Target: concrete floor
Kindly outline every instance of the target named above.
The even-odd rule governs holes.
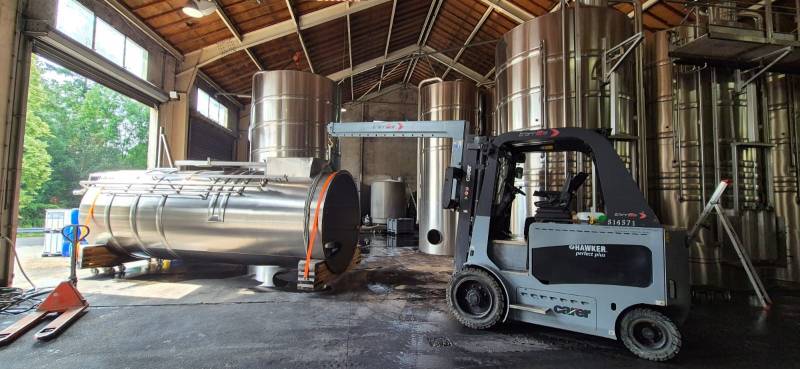
[[[777,305],[768,313],[742,305],[727,303],[696,306],[683,331],[685,337],[682,354],[670,364],[656,364],[634,358],[619,342],[520,323],[509,323],[490,331],[475,331],[462,327],[448,315],[443,291],[452,269],[448,258],[423,255],[408,247],[386,247],[383,239],[375,239],[361,266],[340,278],[330,290],[320,293],[254,292],[255,281],[242,275],[239,267],[223,265],[192,265],[185,271],[127,276],[123,279],[84,275],[78,286],[92,304],[91,310],[56,340],[37,343],[32,332],[0,350],[0,367],[5,368],[293,368],[469,368],[474,367],[595,368],[759,368],[800,367],[800,294],[777,294]],[[40,280],[60,278],[41,264],[65,264],[63,259],[39,259],[37,246],[22,252],[31,273]],[[0,329],[10,325],[17,317],[0,316]]]

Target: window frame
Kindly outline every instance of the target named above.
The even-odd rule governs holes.
[[[194,100],[194,104],[192,104],[192,110],[207,121],[211,122],[217,126],[225,129],[229,131],[232,131],[230,127],[230,112],[231,108],[209,93],[203,87],[197,86],[195,89]],[[212,103],[216,103],[218,107],[216,117],[211,117],[211,107]],[[207,96],[208,101],[205,112],[200,110],[200,102],[206,98]],[[205,95],[201,100],[201,94]]]
[[[76,42],[89,48],[99,56],[120,67],[141,80],[148,81],[150,52],[144,47],[126,34],[117,29],[109,22],[97,16],[96,13],[77,0],[57,0],[56,9],[56,22],[55,29]],[[65,2],[70,2],[82,8],[92,16],[92,27],[89,45],[85,44],[71,35],[65,32],[65,25],[58,21],[61,7],[67,5],[61,5]],[[98,21],[102,22],[110,28],[123,36],[122,49],[122,62],[119,63],[102,54],[97,47],[97,31]],[[134,45],[143,51],[141,71],[134,71],[129,67],[127,58],[128,54],[128,47],[129,43]]]

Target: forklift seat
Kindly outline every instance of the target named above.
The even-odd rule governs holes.
[[[584,172],[580,172],[568,180],[561,191],[535,191],[533,196],[542,197],[545,199],[534,203],[537,208],[536,214],[532,217],[528,217],[525,222],[524,235],[528,240],[528,229],[531,223],[572,223],[571,205],[577,190],[586,181],[588,174]]]

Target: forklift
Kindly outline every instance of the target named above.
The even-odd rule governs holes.
[[[688,253],[685,231],[667,229],[662,226],[615,150],[607,132],[578,128],[565,128],[515,131],[493,137],[471,136],[465,130],[465,121],[332,123],[328,132],[334,137],[440,137],[452,139],[451,163],[445,174],[442,206],[458,213],[454,274],[447,288],[446,297],[451,313],[462,325],[475,329],[490,329],[510,319],[619,340],[637,357],[654,361],[667,361],[678,355],[682,340],[678,327],[686,320],[690,305]],[[536,213],[525,219],[524,238],[510,238],[511,205],[522,191],[514,186],[514,179],[522,175],[517,167],[529,153],[578,152],[592,160],[592,185],[602,216],[593,215],[587,222],[576,218],[576,195],[589,176],[585,173],[573,173],[561,191],[537,191]]]

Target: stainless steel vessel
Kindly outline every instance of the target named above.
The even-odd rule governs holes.
[[[778,250],[785,258],[786,267],[777,271],[776,278],[787,281],[800,282],[800,200],[798,190],[798,164],[797,119],[800,112],[800,90],[795,77],[775,73],[767,75],[767,97],[769,118],[768,129],[768,142],[775,145],[770,159],[775,210],[785,231],[784,236]]]
[[[626,15],[607,5],[605,1],[582,1],[560,11],[546,14],[524,23],[505,34],[496,49],[496,69],[497,117],[500,131],[565,127],[610,128],[620,157],[633,169],[632,162],[637,159],[637,132],[633,118],[636,107],[634,60],[625,60],[606,82],[601,79],[603,53],[634,35],[634,24]],[[546,155],[529,154],[523,167],[523,178],[515,183],[528,195],[518,197],[513,206],[512,233],[521,237],[525,218],[535,213],[533,192],[540,189],[560,190],[568,173],[591,172],[590,163],[578,154],[551,153]],[[584,207],[591,207],[591,184],[588,180],[578,202]]]
[[[452,211],[442,209],[442,201],[441,197],[445,171],[450,162],[451,139],[431,138],[433,139],[420,139],[418,154],[418,197],[419,245],[420,251],[428,254],[445,255],[452,255],[454,251],[456,231],[456,214]],[[474,84],[459,80],[434,83],[420,88],[419,101],[420,120],[466,120],[471,122],[470,132],[475,132],[476,102],[476,90]]]
[[[488,136],[497,136],[498,134],[505,133],[505,130],[501,130],[497,120],[496,108],[497,104],[497,98],[495,87],[491,86],[492,87],[484,87],[479,90],[478,103],[479,108],[478,119],[480,130],[478,134]]]
[[[371,183],[370,195],[371,209],[370,214],[373,223],[380,224],[386,224],[388,219],[404,218],[406,213],[407,201],[405,181],[397,180],[382,180]]]
[[[257,265],[295,265],[298,260],[305,259],[310,234],[316,218],[318,230],[311,257],[326,261],[331,271],[337,273],[345,270],[352,258],[357,243],[359,220],[358,198],[353,178],[346,172],[329,172],[313,173],[320,167],[311,159],[275,159],[275,166],[294,167],[289,171],[275,170],[286,174],[275,174],[261,170],[244,168],[232,171],[179,171],[167,169],[147,171],[121,171],[96,174],[82,184],[87,188],[80,205],[81,219],[90,219],[90,244],[107,244],[116,252],[142,258],[189,259]],[[280,160],[292,162],[280,164]]]
[[[251,162],[184,162],[177,165],[206,168],[210,170],[166,169],[98,173],[82,183],[85,191],[80,207],[82,219],[89,219],[90,243],[109,246],[114,253],[144,258],[189,259],[257,265],[293,265],[309,253],[312,259],[324,260],[333,273],[343,272],[351,261],[355,251],[360,223],[359,202],[355,183],[347,171],[331,172],[326,161],[326,126],[335,116],[334,83],[325,77],[297,71],[270,71],[254,74],[251,128]]]
[[[256,73],[253,78],[250,136],[251,146],[251,161],[259,162],[271,157],[306,157],[327,158],[327,136],[326,125],[334,120],[337,109],[335,105],[335,83],[326,77],[306,72],[290,70],[277,70]]]
[[[649,47],[648,80],[652,81],[648,89],[648,112],[654,128],[650,130],[653,143],[649,158],[651,162],[650,199],[662,223],[669,226],[685,229],[691,228],[697,220],[715,183],[713,168],[714,143],[711,120],[711,75],[709,70],[690,66],[674,65],[668,54],[671,38],[681,38],[694,37],[695,27],[680,27],[672,30],[656,32]],[[709,229],[703,229],[690,246],[691,275],[694,285],[722,285],[720,258],[720,249],[713,226]]]
[[[733,186],[722,198],[723,205],[751,259],[759,265],[770,265],[779,261],[777,220],[773,208],[772,186],[767,182],[778,165],[784,174],[789,173],[784,160],[775,161],[774,150],[765,142],[770,134],[765,128],[767,117],[767,83],[762,77],[744,85],[736,69],[691,65],[674,65],[669,56],[670,48],[689,42],[706,33],[706,19],[701,18],[696,25],[687,25],[656,33],[650,46],[651,62],[649,69],[653,83],[648,90],[649,113],[656,126],[651,137],[656,144],[651,157],[652,174],[650,192],[660,218],[665,225],[688,229],[695,223],[714,187],[723,179],[733,179]],[[712,223],[690,246],[692,284],[719,287],[746,287],[738,257],[724,234]],[[719,22],[738,18],[724,9],[711,9],[712,16]],[[772,116],[780,116],[786,99],[776,93]],[[786,131],[786,125],[777,118],[779,131]],[[779,137],[772,136],[771,141],[780,141]],[[789,180],[783,177],[777,182]]]

